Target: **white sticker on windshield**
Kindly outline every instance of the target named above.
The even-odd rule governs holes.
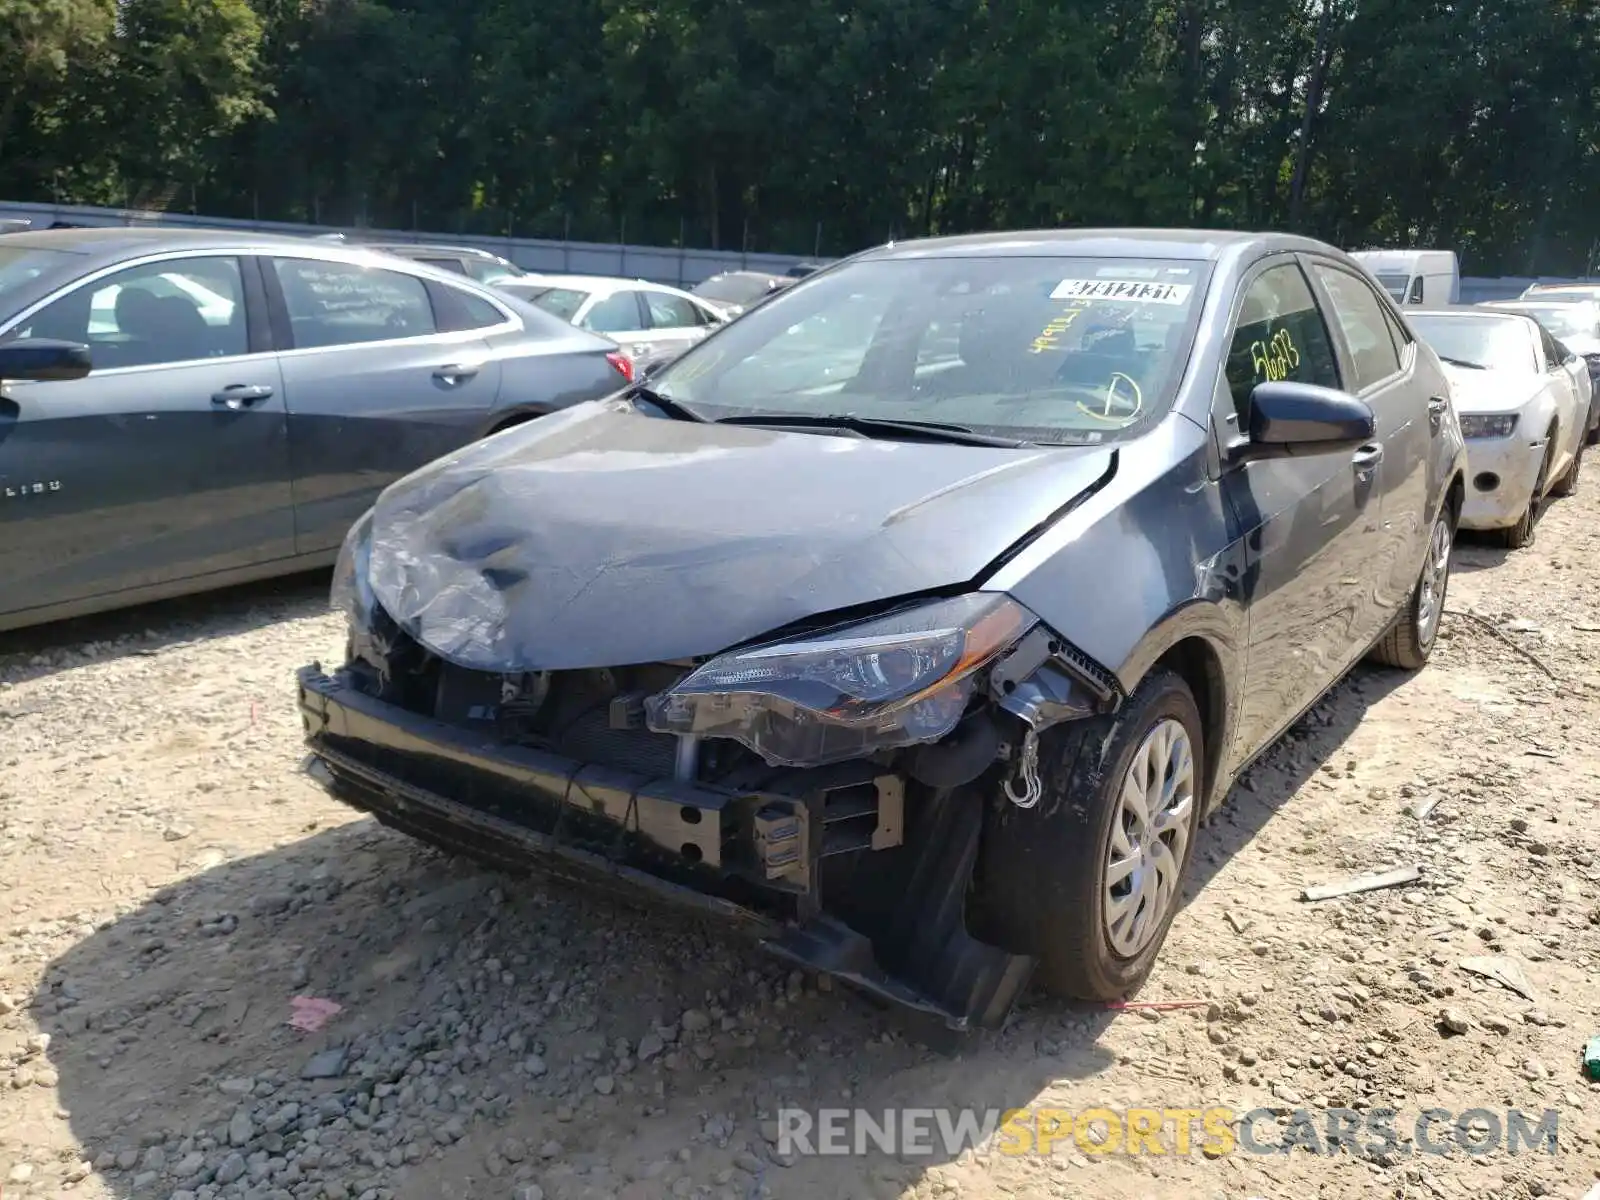
[[[1189,284],[1100,279],[1068,279],[1060,282],[1050,294],[1050,299],[1092,300],[1181,305],[1187,302],[1194,285]]]

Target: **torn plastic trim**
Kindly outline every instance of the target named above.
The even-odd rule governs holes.
[[[988,685],[991,697],[999,707],[1017,717],[1035,734],[1058,723],[1117,711],[1125,697],[1115,675],[1041,623],[1020,638],[1012,652],[990,667]]]

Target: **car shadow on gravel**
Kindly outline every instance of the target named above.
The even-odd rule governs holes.
[[[692,1143],[697,1183],[732,1180],[741,1197],[770,1166],[793,1187],[819,1159],[783,1172],[762,1126],[781,1108],[839,1105],[842,1092],[866,1107],[943,1105],[1000,1111],[1029,1104],[1055,1080],[1092,1076],[1114,1060],[1097,1042],[1112,1014],[1029,1003],[1012,1030],[984,1037],[956,1058],[920,1046],[899,1020],[842,991],[822,988],[722,930],[535,881],[479,870],[362,820],[181,879],[135,910],[102,922],[49,964],[29,1004],[49,1046],[18,1066],[19,1084],[55,1082],[74,1137],[117,1196],[248,1195],[253,1200],[508,1195],[517,1181],[540,1181],[549,1197],[564,1196],[563,1172],[590,1182],[598,1169],[613,1194],[631,1180],[662,1196],[685,1168],[677,1152]],[[288,1025],[296,996],[331,1000],[343,1007],[319,1033]],[[827,1160],[828,1170],[878,1170],[857,1160]],[[944,1159],[897,1167],[902,1179]]]
[[[1359,665],[1306,713],[1245,772],[1201,834],[1196,847],[1197,855],[1186,880],[1184,904],[1192,902],[1230,860],[1248,846],[1296,793],[1323,768],[1330,765],[1366,715],[1368,709],[1413,678],[1410,672]],[[1294,898],[1286,894],[1282,899],[1286,903]]]
[[[322,569],[0,633],[0,679],[16,682],[48,676],[92,661],[101,662],[136,655],[153,655],[188,643],[245,632],[272,623],[312,616],[326,611],[330,571]]]

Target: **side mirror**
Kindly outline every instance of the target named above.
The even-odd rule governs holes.
[[[1232,447],[1232,457],[1237,460],[1298,456],[1355,449],[1375,437],[1375,417],[1364,401],[1340,390],[1290,381],[1258,383],[1250,395],[1247,438]]]
[[[89,346],[75,342],[41,338],[30,338],[0,344],[0,380],[31,381],[62,381],[80,379],[89,374],[92,366]]]

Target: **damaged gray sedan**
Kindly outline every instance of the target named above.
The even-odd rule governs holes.
[[[427,841],[513,869],[530,866],[728,919],[785,959],[964,1029],[998,1024],[1032,977],[1056,995],[1102,1001],[1127,995],[1145,979],[1179,905],[1199,823],[1248,764],[1364,655],[1410,670],[1427,661],[1440,622],[1462,494],[1463,442],[1440,365],[1350,258],[1321,243],[1278,235],[1082,231],[975,236],[883,246],[822,270],[712,335],[646,383],[491,437],[392,484],[349,535],[333,587],[351,629],[346,663],[298,675],[312,770],[337,797]]]

